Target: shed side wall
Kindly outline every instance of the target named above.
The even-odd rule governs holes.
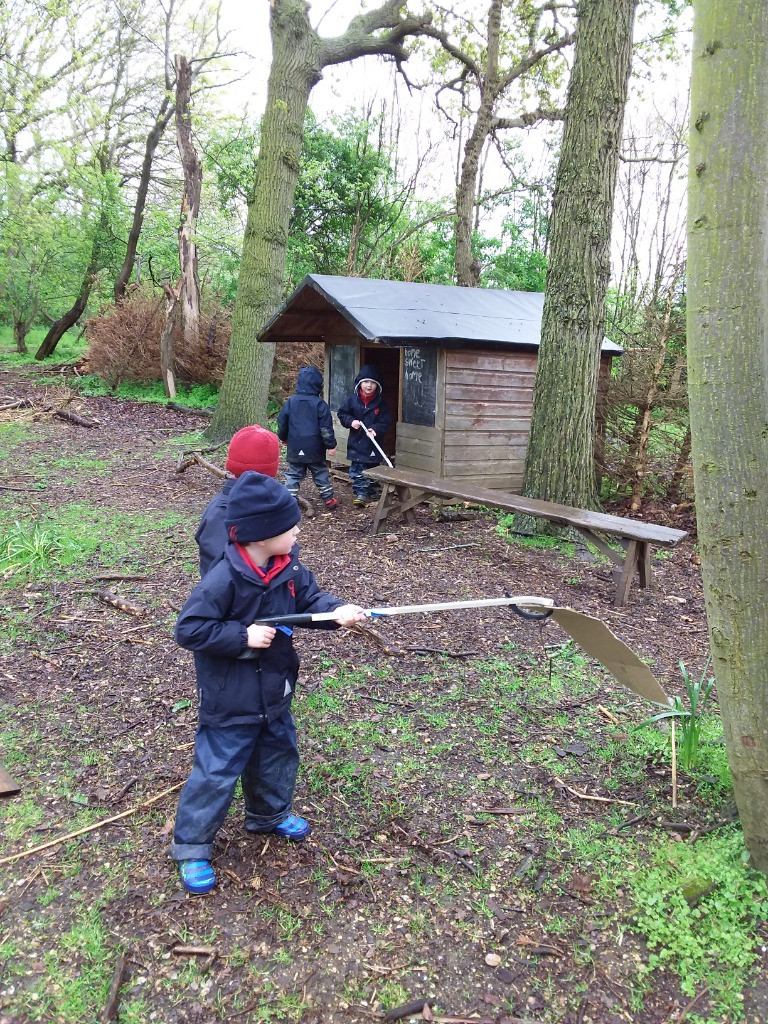
[[[522,488],[526,449],[532,412],[537,358],[537,352],[486,352],[448,350],[446,354],[444,452],[441,476],[517,493]]]

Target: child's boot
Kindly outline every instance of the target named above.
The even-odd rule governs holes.
[[[204,860],[180,860],[178,864],[180,878],[185,889],[192,894],[206,894],[215,887],[215,875],[210,861]]]

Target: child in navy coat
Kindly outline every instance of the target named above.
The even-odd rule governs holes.
[[[378,371],[373,365],[363,365],[354,381],[355,388],[353,393],[337,411],[340,424],[349,429],[347,456],[350,461],[349,475],[354,495],[353,504],[360,506],[378,499],[381,488],[364,474],[366,468],[380,464],[384,460],[366,433],[364,427],[374,436],[385,433],[391,424],[391,414],[388,406],[382,395],[383,389]]]
[[[335,509],[339,503],[335,497],[325,454],[331,455],[336,451],[336,441],[330,408],[321,397],[323,379],[319,370],[312,365],[299,370],[295,392],[283,405],[277,417],[278,436],[287,446],[285,484],[291,494],[297,497],[301,482],[309,470],[320,495],[329,510]]]
[[[247,471],[235,483],[229,495],[227,522],[229,541],[224,555],[193,590],[177,620],[175,635],[179,645],[194,652],[199,705],[199,716],[192,771],[180,794],[171,855],[178,862],[182,883],[189,893],[207,893],[216,884],[212,861],[214,839],[227,814],[238,778],[242,776],[246,831],[254,834],[271,833],[299,842],[310,833],[309,822],[291,811],[299,758],[291,707],[299,665],[288,628],[260,624],[255,621],[295,613],[338,612],[335,620],[317,626],[328,628],[350,625],[365,618],[358,605],[347,605],[319,588],[311,572],[299,562],[294,552],[300,514],[297,500],[274,478]]]

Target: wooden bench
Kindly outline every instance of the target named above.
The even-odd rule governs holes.
[[[419,471],[378,466],[366,470],[366,474],[383,487],[370,532],[375,535],[388,517],[400,513],[406,522],[415,522],[414,507],[430,495],[470,502],[545,519],[558,524],[575,528],[592,544],[619,567],[615,572],[617,585],[615,606],[622,606],[626,603],[632,581],[637,570],[640,587],[649,587],[651,574],[651,546],[675,547],[687,536],[687,532],[617,516],[552,503],[436,476]],[[611,547],[600,534],[619,539],[624,554]]]

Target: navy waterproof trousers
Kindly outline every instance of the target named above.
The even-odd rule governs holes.
[[[193,769],[180,794],[171,853],[173,860],[212,860],[214,839],[229,810],[238,778],[242,776],[246,829],[252,833],[268,832],[290,815],[299,761],[295,727],[290,711],[275,721],[213,728],[199,724],[196,734]]]

